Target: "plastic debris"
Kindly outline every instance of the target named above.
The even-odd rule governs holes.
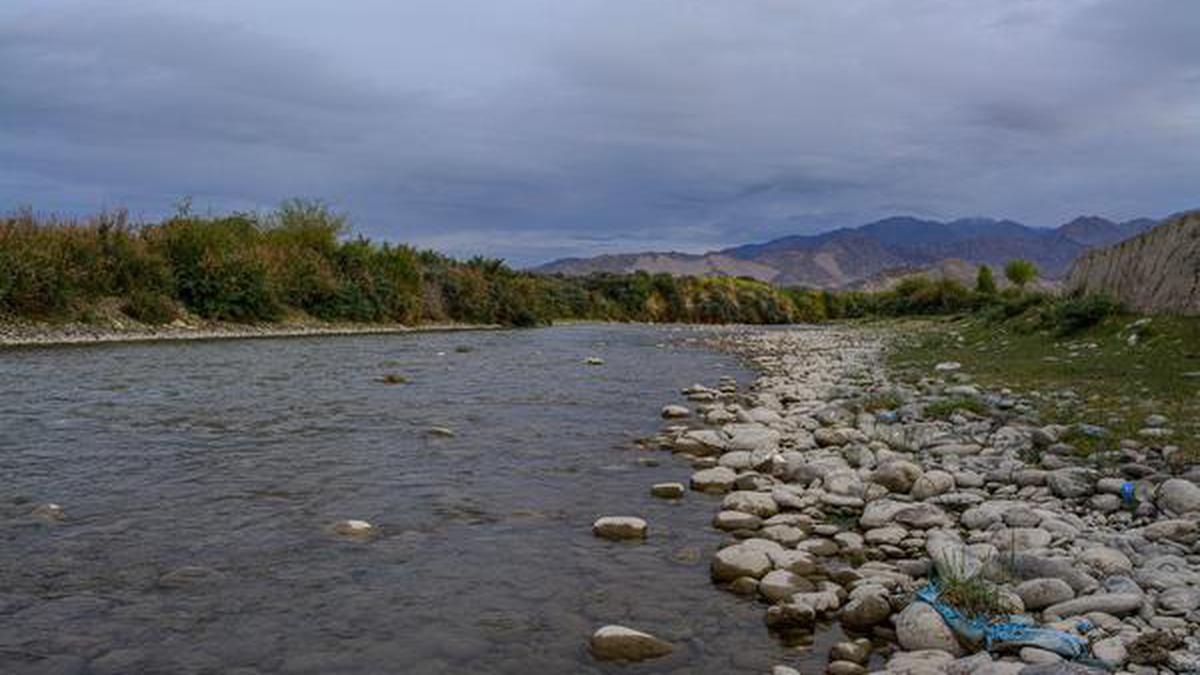
[[[1018,615],[999,615],[991,617],[980,616],[969,618],[947,603],[940,599],[940,592],[936,584],[930,584],[916,592],[917,599],[933,607],[963,644],[977,650],[981,648],[991,651],[1015,650],[1024,647],[1033,647],[1052,652],[1066,659],[1075,660],[1087,655],[1089,646],[1086,640],[1066,632],[1037,626],[1030,618]]]

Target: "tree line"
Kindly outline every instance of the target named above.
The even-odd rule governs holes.
[[[166,323],[185,315],[230,322],[274,322],[303,316],[327,321],[386,322],[410,325],[447,322],[533,326],[560,320],[772,324],[816,322],[857,317],[1019,311],[1041,295],[1024,291],[1038,273],[1030,263],[1015,260],[1004,270],[1013,287],[999,292],[991,270],[983,266],[974,289],[954,281],[911,277],[885,293],[846,292],[776,287],[754,279],[725,277],[676,277],[666,274],[599,274],[583,277],[547,276],[512,269],[501,260],[479,257],[464,261],[407,246],[375,242],[349,233],[345,217],[314,201],[291,200],[272,212],[198,216],[185,207],[160,222],[134,224],[120,210],[79,221],[40,217],[27,210],[0,219],[0,318],[86,321],[105,305],[146,324]]]

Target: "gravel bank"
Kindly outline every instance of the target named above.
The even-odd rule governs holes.
[[[98,325],[77,323],[67,324],[0,323],[0,347],[15,347],[94,344],[107,343],[296,337],[372,334],[392,334],[422,332],[495,329],[499,326],[451,324],[436,324],[417,326],[408,326],[396,324],[360,324],[309,322],[293,324],[238,324],[214,322],[177,323],[161,326],[150,326],[131,322],[127,324]]]
[[[712,581],[728,591],[760,598],[765,626],[785,639],[837,621],[850,638],[830,650],[827,673],[850,675],[882,670],[895,673],[1078,673],[1107,670],[1140,674],[1200,672],[1200,469],[1172,469],[1168,458],[1179,449],[1160,443],[1153,432],[1122,440],[1119,461],[1082,456],[1068,441],[1082,433],[1104,433],[1101,427],[1070,428],[1038,424],[1033,407],[1016,393],[981,391],[955,363],[943,363],[914,385],[892,383],[882,363],[887,336],[849,329],[748,331],[720,339],[722,346],[751,360],[762,373],[747,394],[728,381],[685,389],[686,409],[674,401],[662,411],[668,425],[648,446],[673,452],[694,467],[687,499],[713,499],[713,526],[729,533],[726,545],[712,554]],[[931,585],[965,617],[1024,624],[1057,632],[1009,635],[985,645],[981,628],[973,635],[927,597]],[[946,402],[966,399],[980,403],[945,414]],[[1145,421],[1146,429],[1165,428],[1172,421],[1154,414]],[[797,672],[781,663],[774,675]]]

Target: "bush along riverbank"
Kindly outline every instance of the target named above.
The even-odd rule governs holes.
[[[1196,672],[1200,663],[1200,468],[1171,463],[1176,450],[1165,433],[1148,433],[1119,439],[1119,462],[1105,462],[1082,451],[1094,429],[1043,422],[1034,399],[981,386],[962,362],[938,361],[910,381],[897,381],[885,364],[890,335],[852,327],[800,331],[749,331],[720,341],[755,364],[761,373],[748,396],[738,396],[728,383],[711,388],[698,385],[685,391],[690,407],[672,404],[662,410],[671,425],[646,445],[673,452],[694,466],[686,499],[711,498],[716,512],[711,524],[729,537],[711,558],[711,579],[723,589],[762,602],[765,625],[785,639],[806,636],[836,621],[848,637],[828,653],[828,673],[850,675],[881,669],[896,673],[971,673]],[[1151,413],[1139,422],[1147,429],[1167,429],[1181,421]],[[679,492],[655,485],[652,495],[679,499]],[[655,649],[626,652],[649,658],[667,649],[654,642]],[[799,672],[781,663],[775,675]]]
[[[451,323],[529,326],[568,319],[702,323],[786,323],[807,319],[788,293],[759,281],[729,278],[674,278],[669,275],[600,275],[584,278],[551,277],[516,271],[497,260],[481,258],[460,261],[432,252],[350,236],[345,218],[317,202],[291,201],[272,213],[198,216],[186,209],[159,223],[131,223],[120,211],[81,221],[41,218],[26,212],[0,219],[0,322],[135,323],[149,327],[177,322],[271,323],[305,321],[401,324]]]

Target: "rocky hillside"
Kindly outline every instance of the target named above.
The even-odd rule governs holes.
[[[1066,285],[1068,289],[1091,293],[1105,293],[1118,299],[1128,307],[1143,312],[1162,312],[1200,315],[1200,210],[1172,218],[1164,224],[1133,238],[1109,247],[1091,251],[1080,258],[1071,269]]]
[[[654,273],[746,276],[777,284],[829,288],[845,288],[860,285],[888,270],[934,267],[952,258],[974,265],[988,264],[998,268],[1014,258],[1032,259],[1049,278],[1060,278],[1077,255],[1093,247],[1118,241],[1148,228],[1154,221],[1142,219],[1119,223],[1092,216],[1078,218],[1057,229],[1032,228],[1013,221],[977,218],[943,222],[906,217],[889,218],[856,228],[841,229],[816,235],[794,236],[697,255],[676,253],[642,253],[558,260],[535,270],[550,274],[583,275],[599,272],[626,273],[640,271]]]

